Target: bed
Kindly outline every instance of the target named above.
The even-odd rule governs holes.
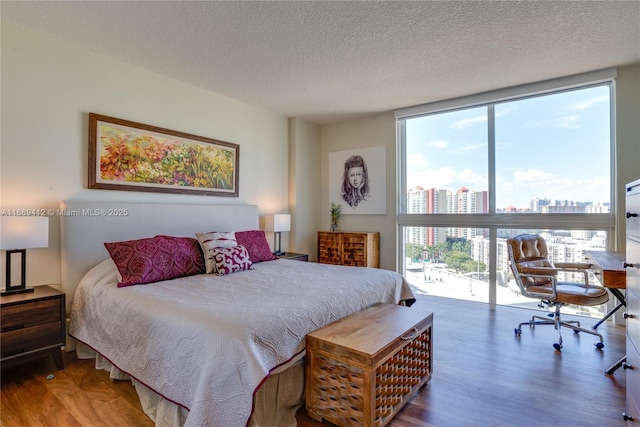
[[[96,357],[96,367],[109,370],[113,378],[133,380],[145,412],[160,426],[254,426],[295,425],[295,413],[303,401],[305,334],[378,302],[396,303],[414,300],[409,286],[399,274],[385,270],[325,265],[284,259],[259,261],[236,271],[224,272],[224,263],[218,265],[218,274],[193,274],[141,284],[118,287],[128,279],[121,271],[121,260],[105,247],[105,242],[144,241],[153,238],[174,240],[191,239],[199,232],[249,231],[259,235],[257,206],[148,204],[71,201],[63,204],[63,212],[79,212],[79,215],[63,215],[61,223],[63,258],[63,290],[67,293],[70,336],[77,340],[78,357]],[[235,242],[228,251],[245,250]]]

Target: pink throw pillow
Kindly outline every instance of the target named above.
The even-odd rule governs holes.
[[[246,231],[235,232],[235,236],[237,243],[246,247],[249,253],[252,263],[257,263],[265,261],[275,260],[277,258],[271,251],[266,239],[265,232],[261,230],[252,230]]]
[[[231,248],[221,248],[221,247],[210,249],[211,259],[215,263],[216,273],[219,277],[239,271],[252,269],[252,264],[247,249],[242,245],[238,245]]]
[[[148,238],[118,242],[104,243],[106,248],[117,267],[122,278],[117,287],[122,287],[140,284],[144,284],[181,277],[205,273],[204,258],[199,243],[196,239],[184,237],[163,236],[159,235],[152,238]]]

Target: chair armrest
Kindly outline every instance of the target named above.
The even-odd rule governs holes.
[[[568,272],[578,273],[583,275],[583,281],[585,284],[589,284],[588,274],[592,264],[587,263],[571,262],[558,262],[553,265],[558,269],[558,270]]]
[[[544,271],[548,274],[540,274],[530,273],[532,274],[522,273],[519,274],[520,278],[545,279],[550,282],[550,292],[536,292],[531,289],[539,285],[532,284],[531,286],[526,286],[519,280],[517,280],[523,295],[533,298],[540,298],[546,300],[555,300],[557,296],[556,285],[557,287],[556,271],[549,267],[523,267],[523,269],[540,272],[540,271]]]
[[[569,262],[557,262],[553,265],[558,269],[567,269],[588,270],[591,266],[591,264],[587,263]]]

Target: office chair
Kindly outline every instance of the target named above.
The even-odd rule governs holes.
[[[555,308],[555,312],[548,315],[551,319],[534,315],[530,321],[521,323],[514,331],[517,336],[521,336],[522,326],[527,324],[532,327],[536,325],[552,324],[558,332],[560,340],[552,345],[557,351],[562,348],[561,326],[572,329],[574,333],[583,332],[598,336],[600,341],[594,344],[599,349],[604,348],[603,337],[597,331],[580,327],[580,321],[561,321],[560,310],[564,304],[571,304],[583,306],[594,306],[603,304],[608,301],[608,294],[605,288],[588,283],[588,274],[589,264],[583,263],[558,262],[554,264],[548,258],[548,253],[545,241],[540,235],[523,234],[507,240],[511,270],[523,296],[533,298],[540,299],[541,303]],[[583,274],[583,283],[558,281],[557,276],[559,272],[570,272]]]

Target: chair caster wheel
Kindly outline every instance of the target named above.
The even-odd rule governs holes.
[[[521,330],[520,328],[516,328],[515,327],[514,332],[516,336],[521,336],[522,331]]]
[[[553,346],[556,350],[560,351],[562,347],[562,345],[558,343],[554,343]]]
[[[604,348],[604,343],[600,342],[596,342],[598,343],[595,343],[595,347],[599,350],[603,348]]]

